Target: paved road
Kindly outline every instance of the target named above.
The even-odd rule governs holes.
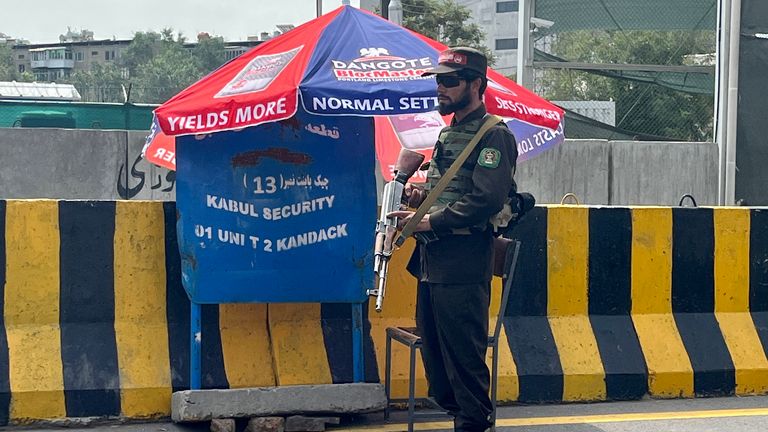
[[[649,400],[629,402],[535,406],[500,407],[496,430],[504,432],[762,432],[768,431],[768,397],[732,397],[685,400]],[[380,424],[360,427],[348,426],[344,432],[392,432],[406,430],[404,413],[398,412],[391,418],[392,424]],[[428,423],[418,423],[415,429],[419,431],[432,430],[451,430],[451,423],[439,420]]]
[[[731,397],[688,400],[648,400],[634,402],[500,407],[497,431],[502,432],[768,432],[768,397]],[[85,428],[70,427],[66,429],[56,428],[22,428],[42,432],[204,432],[208,430],[207,424],[181,426],[166,422],[120,425],[102,425]],[[381,413],[345,421],[341,426],[331,428],[328,432],[397,432],[406,430],[405,412],[395,412],[389,422],[383,423]],[[438,431],[451,430],[451,423],[439,419],[417,423],[416,431]],[[0,430],[21,431],[19,427],[7,427]],[[238,430],[242,431],[244,423],[240,421]]]

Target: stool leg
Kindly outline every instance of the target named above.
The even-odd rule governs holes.
[[[408,432],[413,432],[414,428],[415,402],[415,359],[416,347],[411,344],[410,348],[409,381],[409,390],[408,413]]]
[[[491,432],[496,432],[497,404],[498,373],[498,341],[492,346],[492,369],[491,386],[492,408],[491,419],[492,423],[491,428]]]
[[[390,413],[391,389],[391,338],[388,334],[386,339],[385,362],[385,392],[387,403],[384,412],[384,419],[388,421]]]

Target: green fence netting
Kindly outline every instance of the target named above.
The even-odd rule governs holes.
[[[152,111],[158,106],[145,104],[121,104],[99,103],[22,101],[8,101],[0,100],[0,127],[55,127],[79,129],[109,129],[132,130],[149,130],[152,123]]]
[[[558,101],[566,108],[603,123],[610,131],[609,135],[660,137],[683,141],[711,141],[714,137],[714,107],[717,0],[535,0],[532,14],[537,18],[550,21],[533,27],[531,36],[534,47],[534,91],[548,99]],[[580,137],[604,137],[593,124],[582,129]],[[598,118],[593,112],[601,112]]]
[[[553,21],[551,31],[556,32],[597,29],[606,30],[691,30],[703,28],[715,28],[717,17],[717,0],[535,0],[535,17]]]

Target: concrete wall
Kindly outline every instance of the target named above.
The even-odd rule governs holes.
[[[562,145],[518,166],[517,178],[519,190],[532,192],[539,203],[558,203],[566,193],[573,192],[582,204],[603,205],[677,205],[682,195],[689,193],[693,195],[699,205],[716,205],[718,177],[717,168],[718,149],[715,143],[614,141],[596,140],[567,140]]]
[[[530,192],[536,197],[538,203],[559,203],[564,194],[571,192],[577,196],[582,204],[610,204],[609,198],[610,186],[610,161],[611,145],[606,141],[584,140],[566,141],[566,142],[534,159],[525,162],[519,165],[515,178],[518,184],[518,190]]]
[[[611,142],[612,149],[611,166],[611,195],[608,203],[615,205],[678,205],[681,196],[688,193],[695,197],[699,205],[717,205],[718,175],[718,146],[714,143],[664,142],[619,142]]]
[[[128,142],[126,156],[126,164],[129,168],[124,171],[124,177],[118,178],[122,182],[125,177],[125,188],[117,186],[119,199],[162,200],[175,200],[175,183],[176,173],[167,169],[159,167],[144,160],[141,156],[141,151],[145,143],[146,132],[133,132],[128,133]]]
[[[33,131],[22,129],[0,129],[0,198],[54,198],[65,197],[69,199],[114,199],[116,195],[116,187],[119,169],[124,162],[126,150],[126,132],[109,131],[42,129]]]
[[[558,203],[567,192],[575,193],[582,204],[605,205],[677,205],[683,193],[692,193],[700,205],[714,205],[717,201],[717,146],[712,143],[631,142],[596,140],[568,140],[563,144],[533,160],[520,164],[516,177],[520,190],[532,192],[540,203]],[[22,199],[37,198],[109,200],[120,199],[175,200],[175,173],[148,163],[139,156],[144,143],[145,132],[41,129],[0,129],[0,199]]]
[[[42,198],[108,200],[123,199],[175,200],[175,173],[148,163],[140,155],[147,133],[109,130],[16,129],[16,128],[0,129],[0,199],[23,199]]]

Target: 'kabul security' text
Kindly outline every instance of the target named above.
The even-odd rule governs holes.
[[[249,202],[236,200],[214,195],[206,194],[206,207],[227,211],[257,218],[262,217],[266,220],[275,220],[286,219],[291,217],[332,208],[335,200],[335,195],[324,196],[278,207],[264,207],[260,213],[254,204]]]

